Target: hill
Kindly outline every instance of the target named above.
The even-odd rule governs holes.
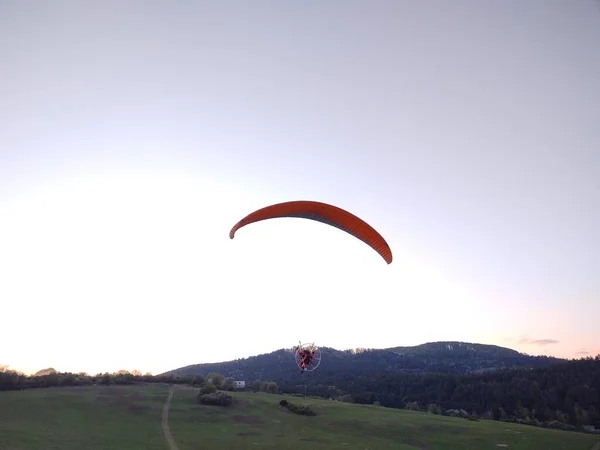
[[[365,405],[356,405],[309,398],[305,399],[261,393],[233,392],[234,402],[229,408],[197,404],[195,389],[176,387],[168,404],[169,386],[154,385],[149,386],[88,386],[24,390],[0,393],[0,421],[2,428],[0,448],[26,448],[31,450],[51,448],[72,449],[165,449],[167,441],[162,431],[167,430],[178,450],[209,448],[245,449],[250,448],[273,449],[325,449],[336,448],[359,449],[481,449],[498,448],[538,450],[549,449],[590,450],[598,442],[596,436],[490,421],[475,421]],[[293,414],[278,405],[282,398],[300,404],[306,403],[317,413],[310,417]],[[166,420],[161,431],[161,414]]]
[[[415,346],[408,346],[389,348],[388,350],[404,357],[408,363],[415,367],[416,371],[446,373],[466,374],[488,372],[498,370],[520,368],[533,368],[546,367],[552,364],[565,361],[564,359],[546,356],[531,356],[509,348],[494,345],[449,341],[427,343]]]
[[[533,368],[546,367],[552,364],[564,361],[558,358],[526,355],[511,349],[490,345],[456,342],[434,342],[412,347],[398,347],[386,349],[365,349],[341,351],[331,348],[321,348],[323,358],[319,371],[321,376],[326,377],[341,373],[351,374],[355,376],[385,373],[421,373],[470,374],[514,368]],[[200,373],[218,372],[248,382],[257,379],[269,379],[278,382],[290,382],[301,379],[297,369],[293,362],[293,354],[291,350],[281,349],[274,352],[226,362],[190,365],[167,372],[163,375],[183,376]]]
[[[291,350],[283,350],[229,362],[194,365],[168,372],[168,376],[183,380],[196,374],[207,375],[213,371],[256,386],[256,381],[274,381],[283,393],[303,393],[365,404],[377,403],[390,408],[439,409],[444,411],[460,409],[474,415],[501,420],[507,420],[541,426],[553,421],[568,427],[594,426],[600,429],[600,356],[568,361],[556,358],[528,356],[503,347],[457,342],[436,342],[414,347],[400,347],[378,350],[341,351],[328,348],[322,349],[323,359],[318,371],[301,375],[293,363]]]

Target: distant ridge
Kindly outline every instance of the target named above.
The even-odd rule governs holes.
[[[453,341],[441,341],[412,346],[401,346],[384,349],[363,349],[341,350],[325,347],[321,348],[323,356],[322,364],[312,377],[317,377],[317,372],[325,377],[342,372],[348,375],[371,375],[379,373],[422,373],[471,374],[515,368],[538,368],[565,361],[565,359],[545,356],[531,356],[502,346]],[[175,369],[162,374],[180,377],[193,374],[206,374],[214,371],[241,380],[268,379],[280,382],[290,382],[300,378],[290,349],[281,349],[273,352],[225,362],[196,364]]]

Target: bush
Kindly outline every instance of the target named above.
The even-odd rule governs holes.
[[[223,391],[219,391],[207,394],[203,394],[199,395],[199,399],[200,403],[207,405],[223,406],[227,406],[231,405],[233,401],[233,397],[229,394]]]
[[[553,420],[549,422],[548,423],[548,428],[557,429],[567,431],[573,431],[577,428],[571,425],[567,424],[566,424],[557,420]]]
[[[407,404],[406,409],[408,409],[414,411],[420,411],[420,409],[419,405],[417,401],[415,401]]]
[[[436,404],[433,403],[428,405],[428,413],[431,414],[438,415],[440,414],[440,410],[437,404]]]
[[[355,403],[355,401],[353,397],[349,394],[345,394],[345,395],[340,396],[338,400],[342,402],[351,403]]]
[[[307,405],[296,405],[284,399],[278,403],[283,407],[296,414],[310,416],[316,416],[316,413]]]
[[[275,382],[271,381],[270,381],[268,382],[267,382],[265,387],[265,391],[272,394],[276,394],[279,392],[279,388],[277,384]]]
[[[217,388],[215,384],[208,382],[210,383],[206,383],[200,390],[200,395],[211,394],[217,392]]]

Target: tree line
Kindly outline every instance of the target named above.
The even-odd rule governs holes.
[[[9,369],[7,366],[0,366],[0,391],[29,389],[34,388],[79,386],[92,385],[119,385],[145,382],[150,383],[183,383],[184,381],[173,376],[153,375],[149,373],[142,374],[140,371],[134,370],[135,371],[122,370],[112,373],[99,373],[95,375],[90,375],[84,372],[75,373],[67,372],[59,372],[53,368],[44,369],[31,375],[27,375],[21,372]]]
[[[31,389],[35,388],[101,385],[121,385],[141,383],[186,384],[199,388],[205,393],[211,393],[217,390],[236,391],[235,381],[234,377],[225,377],[222,373],[212,372],[206,375],[200,374],[189,374],[184,376],[143,374],[139,371],[122,370],[112,373],[99,373],[95,375],[90,375],[84,372],[77,373],[65,372],[59,372],[53,368],[49,368],[41,370],[32,375],[27,375],[0,365],[0,391]],[[252,384],[244,389],[276,394],[280,392],[278,385],[272,381],[263,381],[256,379]]]
[[[600,355],[538,368],[510,369],[474,374],[380,372],[376,373],[354,372],[346,366],[333,367],[298,378],[297,374],[277,377],[269,381],[255,380],[245,388],[270,393],[304,394],[337,400],[395,408],[405,408],[433,413],[452,414],[460,410],[462,415],[493,420],[516,421],[533,425],[582,428],[582,426],[600,428]],[[211,385],[220,390],[235,390],[234,379],[230,373],[210,372],[206,375],[198,373],[158,375],[124,371],[91,375],[83,373],[61,373],[50,368],[30,376],[0,367],[0,390],[10,390],[59,386],[128,384],[133,383],[185,383],[201,388]]]

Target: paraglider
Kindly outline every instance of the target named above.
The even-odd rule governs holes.
[[[302,373],[307,372],[315,371],[320,364],[321,360],[321,353],[317,346],[313,343],[309,344],[304,344],[300,343],[297,347],[294,348],[294,355],[296,364]]]
[[[291,201],[267,206],[251,213],[234,225],[229,235],[232,240],[237,230],[249,224],[268,219],[289,217],[290,218],[301,218],[313,220],[338,228],[361,240],[375,250],[389,265],[392,261],[392,252],[387,242],[374,228],[358,217],[347,211],[335,206],[315,201]]]

